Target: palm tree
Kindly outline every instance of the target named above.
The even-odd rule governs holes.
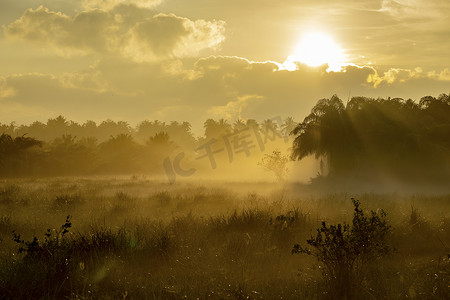
[[[271,119],[266,119],[261,126],[261,129],[267,131],[274,131],[278,130],[278,124]]]
[[[343,172],[354,166],[350,161],[353,157],[352,146],[357,138],[352,125],[349,121],[345,108],[341,100],[335,95],[328,99],[320,99],[311,111],[311,113],[293,130],[293,134],[297,136],[293,143],[292,159],[299,159],[299,160],[307,156],[314,154],[316,158],[324,157],[328,160],[329,172],[330,175],[338,175]]]
[[[290,135],[295,128],[298,124],[296,123],[292,117],[287,117],[284,121],[281,127],[282,133],[285,137],[286,136]]]
[[[327,99],[320,99],[310,113],[293,131],[296,136],[293,145],[292,158],[301,159],[309,155],[314,155],[318,158],[325,158],[329,176],[364,176],[369,179],[383,178],[387,173],[401,180],[414,179],[437,181],[450,176],[450,118],[450,95],[443,94],[437,98],[428,96],[422,98],[418,105],[410,99],[406,100],[400,98],[374,99],[362,97],[353,97],[345,107],[337,96]]]
[[[221,136],[229,134],[232,132],[232,128],[228,121],[224,119],[220,119],[219,121],[216,121],[212,119],[207,119],[204,124],[205,132],[205,138],[208,139],[217,138]]]
[[[247,128],[247,126],[245,122],[241,119],[237,119],[233,124],[233,131],[236,132],[240,131],[246,128]]]
[[[259,129],[259,125],[257,121],[253,119],[248,119],[246,122],[246,126],[250,128],[255,128]]]

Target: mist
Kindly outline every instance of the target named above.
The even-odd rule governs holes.
[[[450,5],[445,0],[413,1],[388,0],[352,1],[268,1],[94,0],[65,1],[55,0],[0,0],[0,299],[303,299],[322,300],[393,299],[450,299],[450,51]]]

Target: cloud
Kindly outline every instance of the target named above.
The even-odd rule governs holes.
[[[48,74],[32,73],[27,74],[18,74],[5,77],[6,84],[16,91],[14,96],[6,99],[1,99],[1,111],[11,111],[11,114],[2,114],[2,122],[9,122],[13,121],[30,123],[36,120],[40,120],[45,121],[48,117],[62,114],[76,120],[83,120],[90,119],[94,120],[111,118],[126,119],[122,112],[126,110],[130,103],[127,102],[128,97],[118,94],[114,94],[110,92],[104,92],[68,85],[66,75],[56,76]],[[26,120],[26,115],[31,116]]]
[[[450,56],[445,54],[450,47],[450,41],[448,37],[450,33],[450,2],[446,0],[432,0],[428,1],[416,0],[379,0],[359,1],[347,0],[333,3],[329,1],[297,1],[289,6],[284,4],[278,8],[280,11],[276,14],[264,16],[265,22],[258,23],[258,26],[246,35],[247,40],[251,36],[255,39],[248,42],[240,40],[241,44],[248,43],[254,44],[258,41],[278,41],[272,45],[267,43],[262,51],[267,52],[266,57],[272,58],[279,53],[284,53],[285,57],[275,57],[280,61],[286,57],[293,54],[295,43],[302,35],[310,31],[323,31],[330,35],[342,47],[352,63],[381,65],[406,68],[422,67],[449,66],[450,62]],[[240,48],[234,47],[240,50],[232,53],[247,57],[256,57],[251,53],[244,53]],[[262,12],[256,12],[248,18],[252,18],[254,24],[257,18],[261,19]],[[283,45],[291,45],[292,49],[282,48]],[[236,30],[230,22],[229,30]]]
[[[200,20],[192,21],[186,18],[179,17],[173,14],[159,14],[135,25],[129,32],[130,39],[123,51],[127,56],[132,57],[139,61],[151,61],[159,57],[186,57],[198,55],[199,51],[206,49],[215,49],[224,39],[224,22],[220,21],[210,21]]]
[[[450,69],[448,68],[446,68],[440,72],[432,71],[428,72],[427,76],[432,79],[443,81],[450,81]]]
[[[252,62],[242,58],[234,57],[211,57],[201,59],[193,66],[197,77],[192,81],[197,85],[201,84],[210,88],[219,94],[226,95],[236,98],[243,95],[259,95],[264,97],[273,109],[284,102],[295,102],[299,99],[315,99],[317,94],[325,96],[331,93],[348,93],[348,89],[369,89],[373,86],[367,82],[368,75],[376,73],[374,69],[369,67],[346,66],[344,72],[326,72],[327,65],[315,68],[302,65],[295,71],[282,70],[279,63],[271,62]],[[296,105],[302,106],[305,101],[298,101]],[[225,99],[224,105],[231,100]]]
[[[44,109],[37,105],[25,105],[17,102],[5,100],[0,98],[0,115],[5,116],[14,116],[14,119],[4,119],[0,120],[0,123],[6,124],[12,122],[16,122],[16,124],[27,124],[32,122],[35,120],[40,120],[44,121],[49,118],[54,117],[58,115],[58,113],[50,109]]]
[[[99,72],[91,68],[92,70],[91,72],[83,73],[65,73],[60,76],[59,80],[61,84],[64,88],[78,89],[83,90],[88,90],[93,92],[102,93],[106,92],[110,87],[108,83],[104,80]]]
[[[86,9],[98,9],[109,10],[117,6],[122,5],[134,5],[138,7],[149,8],[155,7],[156,6],[162,2],[162,0],[82,0],[82,6]]]
[[[117,25],[114,16],[103,11],[97,10],[80,13],[71,18],[63,13],[51,11],[47,8],[41,6],[34,10],[29,8],[19,19],[3,28],[5,35],[9,38],[29,42],[45,48],[49,48],[60,55],[67,56],[75,54],[85,54],[95,52],[104,52],[109,50],[112,46],[110,36],[115,34],[117,30]]]
[[[21,18],[4,27],[4,33],[9,38],[32,43],[51,50],[60,55],[65,56],[95,54],[102,56],[108,55],[123,56],[139,61],[146,61],[171,57],[187,57],[196,55],[201,51],[207,49],[216,49],[224,39],[225,22],[221,21],[192,20],[171,14],[160,14],[148,16],[149,11],[137,16],[142,18],[137,20],[130,17],[129,10],[136,11],[136,7],[123,8],[117,12],[98,10],[92,10],[79,13],[72,17],[59,12],[52,11],[40,5],[36,10],[28,9]]]
[[[383,76],[380,76],[377,71],[369,75],[367,81],[369,83],[373,83],[373,87],[377,87],[381,84],[392,84],[397,81],[400,82],[405,82],[410,79],[415,78],[420,78],[422,71],[419,67],[415,70],[403,69],[392,68],[385,72]]]
[[[423,19],[433,19],[445,17],[447,12],[450,10],[450,3],[446,0],[431,0],[427,1],[415,0],[383,0],[381,10],[387,12],[393,16],[397,18],[405,20],[410,19],[416,19],[414,20]]]
[[[215,118],[234,119],[232,118],[242,119],[243,110],[248,107],[249,103],[253,101],[257,101],[263,99],[263,96],[253,95],[245,95],[241,96],[238,96],[236,101],[229,101],[226,105],[220,106],[213,106],[206,112]]]
[[[4,77],[0,77],[0,99],[9,98],[15,96],[15,90],[9,86],[8,86],[5,78]]]
[[[421,81],[432,80],[430,81],[445,83],[450,80],[450,70],[446,68],[439,72],[436,71],[424,72],[422,68],[418,67],[414,69],[406,69],[392,68],[384,72],[381,77],[374,68],[374,73],[370,74],[366,82],[373,84],[374,88],[376,88],[382,85],[388,86],[397,83],[404,83],[417,81]]]
[[[7,100],[11,103],[19,104],[25,107],[37,107],[43,111],[55,111],[77,121],[96,120],[110,118],[127,120],[133,124],[144,119],[181,120],[190,121],[199,131],[204,120],[209,117],[233,119],[238,118],[253,118],[261,120],[277,116],[292,116],[298,120],[304,118],[318,99],[337,94],[344,100],[351,96],[419,98],[426,95],[437,95],[450,91],[449,71],[446,69],[432,73],[417,69],[390,69],[383,72],[373,67],[363,66],[346,66],[343,72],[326,72],[326,66],[313,68],[302,65],[295,71],[281,70],[276,62],[254,62],[238,57],[228,57],[212,56],[200,59],[192,64],[175,60],[146,63],[139,63],[125,59],[107,58],[99,61],[86,71],[77,73],[67,73],[57,76],[34,73],[8,76],[4,78],[0,86],[16,91]]]

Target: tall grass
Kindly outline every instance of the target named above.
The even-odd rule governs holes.
[[[61,179],[57,181],[0,182],[0,190],[7,190],[8,186],[15,185],[19,188],[11,194],[13,202],[3,204],[0,222],[0,297],[30,299],[92,298],[175,299],[320,299],[333,297],[323,273],[323,265],[312,257],[291,255],[292,246],[297,242],[305,243],[323,222],[342,223],[352,221],[353,211],[349,195],[342,194],[310,196],[292,193],[287,189],[263,194],[254,189],[257,184],[248,189],[227,184],[181,184],[172,186],[143,180],[69,180]],[[449,248],[450,240],[450,204],[444,196],[366,195],[357,195],[361,200],[361,209],[378,211],[384,207],[387,213],[386,220],[393,227],[386,241],[394,248],[390,254],[364,264],[365,275],[363,281],[353,280],[359,293],[348,294],[369,299],[412,298],[448,299],[450,276]],[[21,199],[29,199],[25,206]]]

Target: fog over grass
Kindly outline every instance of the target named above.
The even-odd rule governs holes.
[[[0,272],[0,291],[7,298],[52,298],[71,297],[116,298],[120,297],[166,299],[192,298],[235,299],[247,298],[254,299],[309,299],[334,298],[344,291],[329,286],[323,264],[306,255],[291,255],[294,244],[306,246],[306,242],[324,220],[329,224],[351,223],[353,209],[350,196],[359,198],[364,212],[384,210],[391,230],[385,239],[391,250],[388,254],[360,266],[358,280],[351,284],[353,297],[360,299],[370,295],[376,298],[407,297],[447,299],[450,264],[448,257],[450,237],[449,195],[436,196],[365,193],[354,194],[340,193],[301,192],[291,185],[256,183],[207,182],[170,184],[139,178],[57,178],[34,180],[3,180],[0,185],[0,202],[2,213],[0,220],[0,251],[2,268]]]
[[[205,120],[203,136],[194,135],[188,122],[143,121],[134,129],[125,122],[106,121],[99,124],[89,121],[79,125],[60,116],[44,123],[36,122],[30,125],[0,125],[0,297],[18,299],[102,298],[163,299],[361,299],[374,298],[448,299],[450,275],[450,194],[449,95],[443,94],[437,98],[426,96],[417,103],[411,100],[355,97],[345,104],[336,96],[320,99],[302,122],[276,117],[264,120]]]

